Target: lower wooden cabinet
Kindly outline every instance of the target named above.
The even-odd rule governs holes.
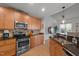
[[[44,35],[42,34],[38,34],[33,36],[30,38],[30,48],[33,48],[40,45],[44,44]]]
[[[64,54],[63,47],[58,43],[54,40],[52,40],[50,39],[49,43],[50,55],[53,56],[64,56]]]
[[[12,56],[16,55],[16,39],[10,39],[8,40],[4,40],[0,41],[0,56]]]

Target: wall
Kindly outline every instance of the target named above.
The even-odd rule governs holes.
[[[72,6],[71,7],[64,10],[64,14],[65,18],[64,17],[65,23],[72,23],[72,32],[75,32],[76,30],[76,26],[75,28],[77,22],[78,24],[78,33],[79,31],[79,4],[76,4]],[[56,14],[52,15],[52,17],[56,19],[57,23],[60,24],[62,22],[63,18],[62,19],[63,12],[62,11]]]
[[[53,28],[56,24],[56,20],[50,16],[45,16],[43,19],[44,27],[44,31],[43,29],[44,33],[44,38],[45,40],[49,39],[49,36],[53,36],[53,34],[49,34],[48,31],[48,27],[52,26]]]

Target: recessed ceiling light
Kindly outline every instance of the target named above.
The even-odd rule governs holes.
[[[65,22],[65,20],[62,20],[63,25]]]
[[[46,11],[45,10],[45,8],[42,8],[42,12]]]
[[[28,5],[34,5],[34,3],[28,3]]]

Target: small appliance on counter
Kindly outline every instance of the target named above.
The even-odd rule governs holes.
[[[3,33],[3,39],[5,39],[9,38],[9,30],[4,30]]]
[[[72,44],[73,42],[76,46],[77,44],[77,40],[74,36],[72,39]]]
[[[79,48],[79,37],[76,37],[77,41],[77,48]]]

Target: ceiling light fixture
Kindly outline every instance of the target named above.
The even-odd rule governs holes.
[[[63,25],[65,22],[65,20],[62,20]]]
[[[42,12],[46,11],[45,10],[45,8],[42,8]]]
[[[63,13],[62,18],[63,18],[62,22],[64,25],[65,21],[64,19],[65,17],[64,12],[65,6],[63,6],[62,9],[63,9]]]
[[[30,5],[34,5],[34,3],[27,3]]]

